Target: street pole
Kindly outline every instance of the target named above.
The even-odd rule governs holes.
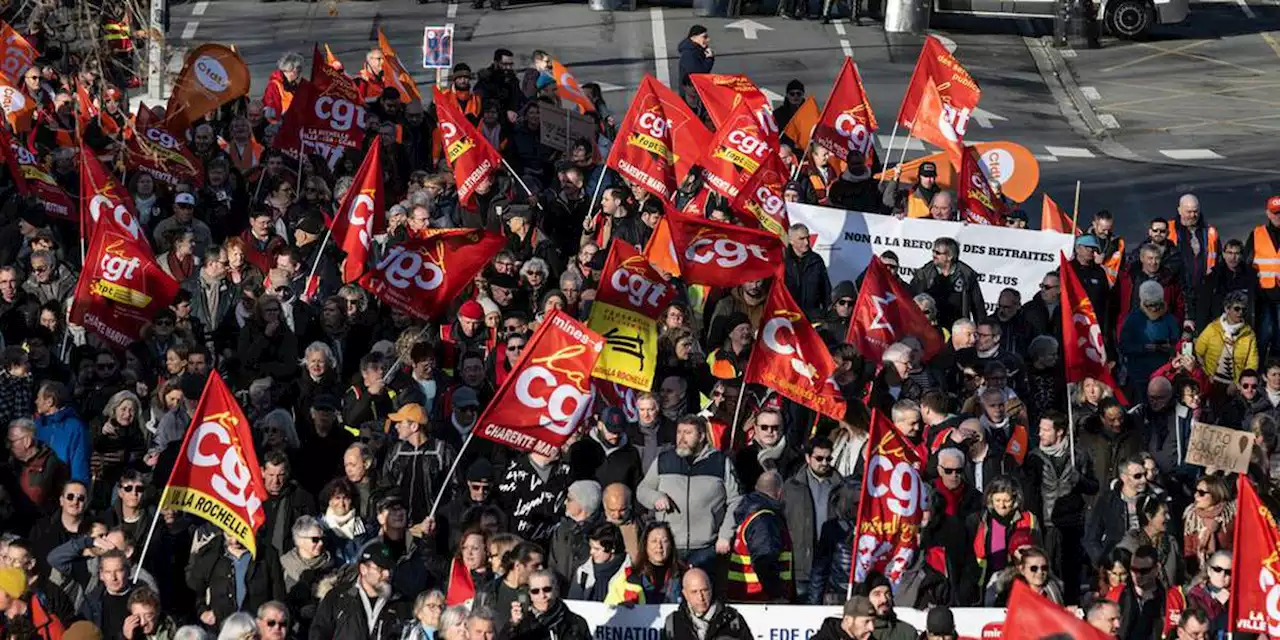
[[[167,64],[164,59],[165,37],[165,15],[167,11],[167,0],[151,0],[149,16],[148,61],[149,68],[147,92],[147,97],[160,103],[164,101],[165,77],[167,73]]]

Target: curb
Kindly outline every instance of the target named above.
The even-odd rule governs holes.
[[[1280,176],[1280,169],[1264,169],[1214,164],[1201,164],[1140,155],[1114,139],[1109,129],[1102,123],[1089,100],[1085,97],[1077,80],[1059,51],[1052,45],[1052,36],[1035,37],[1023,36],[1023,40],[1045,85],[1049,90],[1063,115],[1075,132],[1084,138],[1102,154],[1113,159],[1131,162],[1203,170],[1207,169],[1264,176]]]

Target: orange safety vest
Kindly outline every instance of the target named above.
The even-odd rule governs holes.
[[[824,179],[821,173],[815,167],[813,172],[809,174],[809,181],[814,190],[815,196],[819,204],[828,204],[828,199],[827,193],[828,189],[828,184]]]
[[[779,516],[771,509],[762,509],[749,515],[737,528],[729,558],[728,582],[726,592],[729,602],[763,602],[769,599],[754,568],[746,539],[746,532],[755,519],[764,514]],[[779,576],[787,585],[786,595],[789,600],[794,592],[794,585],[792,567],[793,558],[791,538],[787,529],[782,527],[782,551],[779,555]]]
[[[1123,238],[1119,238],[1117,250],[1110,258],[1103,261],[1102,266],[1107,275],[1110,285],[1115,285],[1120,271],[1123,265],[1124,253],[1125,246]]]
[[[1265,225],[1260,225],[1254,228],[1253,237],[1253,263],[1258,270],[1260,287],[1264,289],[1275,288],[1280,277],[1280,255],[1275,246]]]
[[[713,376],[719,379],[726,380],[731,380],[739,377],[739,373],[731,360],[717,357],[721,349],[715,349],[708,356],[706,361]]]
[[[65,625],[58,617],[46,611],[42,598],[39,594],[33,594],[30,600],[29,606],[32,623],[36,630],[38,637],[44,640],[62,640],[65,630]]]
[[[985,541],[989,526],[986,517],[980,517],[973,541],[973,548],[978,565],[982,568],[982,574],[980,584],[986,584],[986,572],[987,562]],[[1029,511],[1022,511],[1017,521],[1012,524],[1013,531],[1009,534],[1010,539],[1018,531],[1034,532],[1038,527],[1037,518]],[[1015,549],[1006,549],[1010,553]]]
[[[131,52],[134,48],[133,42],[131,37],[129,25],[126,19],[108,21],[104,23],[102,29],[103,37],[108,43],[110,50],[117,53],[122,53]]]
[[[1207,271],[1211,271],[1216,264],[1218,256],[1218,233],[1215,227],[1209,225],[1207,233],[1207,247],[1203,248],[1207,251],[1206,264]],[[1169,220],[1168,224],[1170,232],[1169,241],[1175,246],[1178,244],[1177,225],[1174,220]]]
[[[244,151],[240,151],[239,146],[233,142],[219,138],[220,148],[228,154],[234,166],[242,172],[247,172],[258,166],[264,149],[263,145],[251,138]]]
[[[1006,447],[1006,453],[1014,457],[1020,466],[1024,463],[1027,452],[1029,440],[1029,436],[1027,428],[1023,425],[1019,424],[1014,424],[1012,432]]]

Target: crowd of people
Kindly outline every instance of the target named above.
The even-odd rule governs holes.
[[[697,297],[682,295],[662,312],[655,384],[623,408],[599,402],[567,444],[547,456],[468,437],[545,314],[557,309],[585,320],[613,242],[644,249],[666,208],[654,195],[602,165],[620,118],[588,82],[598,134],[561,151],[541,143],[539,108],[560,101],[547,52],[534,50],[524,70],[504,48],[480,71],[455,64],[446,93],[515,171],[482,179],[473,203],[461,203],[439,143],[435,105],[409,102],[382,81],[383,54],[375,48],[353,77],[367,100],[367,145],[381,145],[388,227],[374,242],[374,261],[397,243],[445,227],[481,228],[505,234],[508,242],[460,299],[429,323],[387,304],[339,275],[340,252],[321,238],[365,153],[349,150],[332,167],[320,156],[305,157],[301,171],[270,142],[302,79],[303,56],[284,55],[263,96],[228,104],[187,131],[204,179],[172,184],[140,170],[120,174],[161,267],[181,283],[181,292],[144,327],[144,339],[121,351],[67,318],[82,260],[75,221],[51,217],[5,173],[0,220],[0,423],[7,425],[7,458],[0,472],[0,625],[6,638],[394,638],[470,640],[594,637],[573,600],[620,606],[675,604],[664,639],[755,638],[735,603],[841,605],[814,636],[826,640],[955,639],[954,607],[1004,607],[1015,582],[1078,612],[1097,629],[1125,640],[1222,638],[1227,631],[1235,501],[1233,475],[1185,462],[1193,420],[1253,433],[1252,476],[1267,493],[1280,436],[1280,198],[1269,198],[1250,237],[1222,238],[1190,193],[1148,223],[1146,238],[1120,238],[1111,212],[1098,211],[1077,239],[1069,266],[1097,312],[1117,389],[1094,379],[1066,385],[1059,272],[1044,273],[1031,300],[1008,288],[989,306],[956,241],[941,237],[906,285],[946,345],[926,362],[919,339],[906,336],[871,362],[846,340],[861,282],[832,281],[803,224],[786,229],[785,268],[777,282],[752,281]],[[208,376],[215,369],[228,381],[251,424],[267,498],[255,553],[195,515],[156,508]],[[871,411],[884,415],[921,454],[925,512],[917,552],[894,585],[882,574],[849,584]],[[742,381],[770,286],[785,286],[827,343],[848,413],[834,421]],[[38,60],[19,89],[39,106],[39,116],[14,132],[69,194],[79,194],[76,155],[63,141],[76,131],[76,82],[100,99],[84,140],[95,153],[117,158],[129,117],[120,93],[89,66],[71,74]],[[784,136],[778,152],[791,173],[785,199],[872,213],[958,221],[956,195],[937,184],[937,167],[925,163],[912,184],[878,180],[855,153],[840,169],[821,145],[799,148]],[[708,30],[695,26],[680,46],[679,93],[697,115],[708,118],[687,76],[714,70]],[[794,80],[773,116],[781,131],[807,95]],[[895,606],[928,610],[926,629],[916,629],[894,615]],[[711,197],[706,216],[736,222],[728,203]],[[1008,225],[1026,227],[1026,214],[1007,201]],[[896,277],[899,257],[886,250],[880,258]],[[687,183],[676,199],[681,206],[699,186]]]

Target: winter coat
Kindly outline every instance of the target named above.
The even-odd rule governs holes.
[[[1077,433],[1077,454],[1083,451],[1088,453],[1093,463],[1091,470],[1100,487],[1105,487],[1118,476],[1117,467],[1122,461],[1139,452],[1142,448],[1140,433],[1131,418],[1126,414],[1125,421],[1118,432],[1113,432],[1102,424],[1101,416],[1095,414],[1085,419]],[[1091,505],[1097,500],[1096,496],[1087,500]]]
[[[1123,539],[1129,528],[1129,522],[1127,506],[1120,493],[1120,489],[1116,487],[1107,491],[1096,501],[1090,511],[1086,524],[1084,547],[1090,558],[1091,563],[1095,566],[1100,566],[1113,548]]]
[[[831,304],[831,284],[826,265],[821,256],[811,250],[800,256],[788,245],[784,252],[784,271],[785,285],[802,312],[812,320],[821,316]]]
[[[835,509],[831,507],[832,498],[844,479],[839,472],[833,469],[829,478],[828,504],[825,509],[826,519],[822,522],[817,522],[814,500],[810,485],[814,480],[806,464],[787,479],[784,486],[784,508],[787,526],[793,542],[793,569],[797,586],[807,584],[810,578],[810,571],[815,559],[815,549],[819,541],[819,535],[827,522],[835,517]]]
[[[1219,362],[1226,347],[1226,335],[1221,317],[1209,323],[1195,340],[1195,355],[1208,375],[1218,378]],[[1246,323],[1237,332],[1235,337],[1230,368],[1230,382],[1234,383],[1239,381],[1240,374],[1247,369],[1257,369],[1259,362],[1259,351],[1256,332]]]
[[[1244,316],[1247,323],[1253,324],[1259,285],[1257,268],[1251,265],[1241,264],[1237,270],[1231,271],[1223,261],[1197,284],[1191,283],[1196,287],[1193,308],[1187,310],[1188,318],[1193,319],[1199,329],[1205,328],[1222,314],[1226,294],[1235,291],[1244,291],[1248,296],[1248,307]]]
[[[900,620],[892,612],[887,616],[878,616],[875,620],[872,635],[873,640],[918,640],[919,632],[911,625]]]
[[[807,605],[819,605],[824,603],[824,595],[829,594],[837,595],[842,602],[848,586],[853,554],[853,533],[854,523],[831,519],[821,526],[817,544],[813,552],[809,575],[809,584],[806,596]]]
[[[35,454],[25,462],[20,462],[17,458],[10,456],[8,463],[9,471],[17,485],[18,492],[11,496],[23,522],[29,523],[37,517],[44,516],[57,510],[61,489],[69,478],[69,469],[53,452],[47,445],[37,442]]]
[[[361,587],[356,583],[347,587],[330,591],[321,601],[309,631],[309,640],[355,640],[359,639],[378,640],[400,640],[402,623],[397,613],[398,605],[389,598],[373,622],[373,630],[368,629],[370,622],[358,591]],[[370,598],[370,606],[375,606],[377,598]]]
[[[828,190],[828,201],[830,206],[858,212],[878,214],[885,213],[882,194],[879,187],[879,181],[874,178],[869,171],[859,167],[863,171],[863,175],[859,177],[851,176],[847,169],[831,184]]]
[[[657,520],[667,522],[671,527],[677,548],[686,551],[706,548],[715,544],[717,540],[732,541],[735,533],[735,523],[729,515],[735,512],[741,497],[733,465],[721,451],[707,445],[690,461],[680,456],[673,448],[664,450],[650,466],[636,493],[636,500],[645,507],[652,510],[657,500],[666,496],[675,510],[654,514]]]
[[[707,56],[705,48],[686,38],[678,44],[679,60],[678,74],[676,86],[683,97],[686,78],[691,74],[700,74],[711,73],[715,62],[714,58]]]
[[[266,520],[258,530],[258,535],[275,548],[277,555],[287,554],[294,546],[292,532],[292,528],[298,517],[305,515],[316,515],[318,511],[315,498],[291,480],[285,484],[278,495],[268,497],[263,506]]]
[[[602,519],[602,511],[580,523],[567,516],[562,517],[552,536],[545,563],[546,567],[555,572],[562,584],[566,584],[579,566],[585,562],[590,562],[590,550],[587,535]]]
[[[57,457],[68,465],[71,479],[88,484],[90,480],[90,466],[91,442],[89,428],[72,407],[66,406],[50,414],[38,416],[35,420],[37,440],[49,446]]]
[[[608,446],[600,437],[596,429],[573,445],[567,454],[573,480],[594,480],[604,487],[617,483],[624,484],[633,491],[643,477],[644,469],[641,465],[641,457],[639,449],[632,445],[627,435],[623,433],[621,442],[615,447]]]
[[[36,300],[39,306],[51,301],[64,305],[74,294],[79,276],[63,264],[58,264],[57,273],[47,282],[42,283],[38,281],[34,272],[29,275],[22,285],[22,291]]]
[[[754,640],[754,635],[740,613],[732,607],[721,603],[714,603],[717,610],[712,613],[707,631],[705,636],[699,636],[693,624],[687,604],[682,604],[673,612],[667,616],[660,636],[661,640]]]
[[[795,577],[794,568],[790,581],[782,576],[783,567],[779,555],[788,549],[787,523],[783,513],[783,504],[759,492],[752,492],[743,497],[734,512],[734,518],[739,526],[754,514],[763,512],[753,520],[744,533],[745,542],[752,566],[769,600],[790,599],[794,594]]]
[[[513,628],[505,630],[506,640],[590,640],[594,637],[585,619],[569,610],[563,600],[556,600],[549,610],[538,616],[530,607],[526,607],[520,622]]]
[[[678,604],[683,601],[682,584],[683,571],[669,568],[661,589],[645,575],[628,564],[613,576],[610,582],[604,604],[615,606],[626,603],[637,604]]]
[[[1146,382],[1154,372],[1170,358],[1174,347],[1181,338],[1181,327],[1171,313],[1165,313],[1153,321],[1141,310],[1129,312],[1120,333],[1119,351],[1125,358],[1125,362],[1131,386],[1140,384],[1144,392],[1141,397],[1145,397]],[[1158,345],[1156,351],[1147,351],[1147,345]]]
[[[1087,507],[1085,497],[1097,494],[1100,485],[1092,469],[1092,462],[1087,451],[1077,449],[1074,467],[1069,453],[1056,459],[1050,456],[1041,448],[1036,448],[1030,453],[1022,470],[1025,480],[1023,484],[1027,508],[1037,515],[1046,525],[1067,528],[1084,527]]]
[[[979,321],[986,317],[986,309],[976,272],[968,265],[961,261],[955,261],[951,274],[947,276],[940,274],[936,265],[931,262],[916,270],[910,288],[914,294],[927,293],[931,295],[937,304],[939,326],[949,327],[959,318],[968,318]]]
[[[251,322],[240,331],[237,343],[240,362],[239,388],[246,388],[255,379],[262,377],[271,377],[277,383],[286,383],[292,380],[298,369],[298,341],[296,336],[282,320],[274,336],[267,336],[263,327]]]
[[[449,470],[456,456],[456,452],[451,445],[439,439],[430,439],[418,448],[403,440],[397,440],[387,453],[381,475],[381,481],[384,487],[397,490],[406,506],[410,523],[420,522],[428,516],[437,493],[450,482],[444,473]]]
[[[757,440],[739,450],[733,458],[734,464],[738,473],[739,487],[753,488],[760,475],[767,470],[776,470],[785,478],[790,478],[804,463],[804,455],[795,447],[788,443],[783,445],[781,453],[775,458],[767,460],[765,464],[760,463],[759,456],[762,448]]]
[[[251,557],[245,579],[245,593],[243,602],[236,603],[236,580],[234,563],[220,539],[215,539],[193,556],[186,572],[186,585],[198,594],[201,610],[211,610],[219,623],[234,613],[244,611],[254,615],[261,605],[271,600],[285,601],[287,593],[278,554],[270,544],[258,543],[257,554]]]
[[[608,595],[609,588],[615,579],[625,575],[626,568],[630,566],[630,559],[623,550],[619,550],[610,561],[602,565],[598,565],[589,558],[576,568],[571,578],[567,598],[574,600],[583,600],[599,602],[603,602]]]
[[[511,461],[497,487],[499,502],[505,512],[511,514],[509,530],[527,540],[535,542],[547,549],[560,520],[571,481],[570,467],[567,463],[557,461],[552,463],[545,480],[537,473],[528,454]]]
[[[1115,547],[1135,553],[1139,547],[1150,545],[1157,549],[1159,573],[1163,584],[1182,584],[1183,577],[1186,573],[1180,544],[1175,535],[1168,533],[1163,534],[1159,540],[1153,540],[1147,533],[1140,529],[1130,529]]]

